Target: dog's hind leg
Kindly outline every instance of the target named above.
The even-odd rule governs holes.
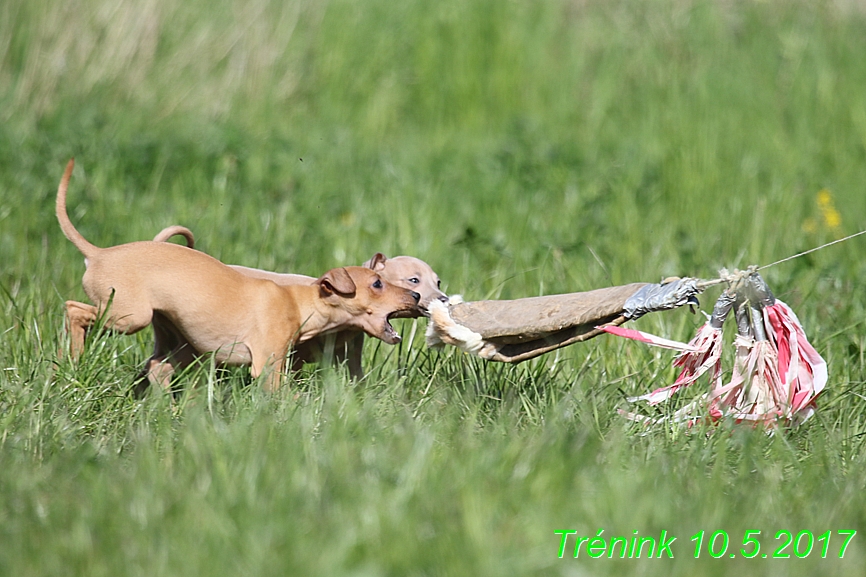
[[[89,328],[95,324],[98,318],[98,311],[96,307],[75,301],[66,301],[66,330],[70,339],[70,355],[73,360],[77,359],[83,351],[86,334]]]

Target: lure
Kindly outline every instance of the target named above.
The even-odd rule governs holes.
[[[604,332],[682,351],[672,364],[683,369],[674,383],[628,401],[646,401],[653,405],[666,401],[678,391],[696,382],[701,375],[710,371],[710,392],[702,398],[706,403],[706,415],[713,420],[728,418],[771,425],[783,422],[794,424],[802,423],[814,413],[816,399],[826,386],[828,377],[827,363],[809,342],[797,316],[789,306],[775,297],[755,269],[738,275],[718,299],[712,316],[688,344],[679,343],[638,331],[616,327],[600,327]],[[723,384],[721,363],[722,329],[725,320],[733,309],[739,331],[734,343],[737,351],[730,381]],[[631,413],[626,413],[629,418],[644,419]]]

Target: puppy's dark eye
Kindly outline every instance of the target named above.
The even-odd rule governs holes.
[[[437,280],[437,288],[441,288],[441,280]]]
[[[409,278],[408,281],[409,282],[413,284],[419,284],[420,282],[420,280],[416,277],[411,277],[413,278]]]
[[[373,288],[377,289],[381,289],[383,286],[382,281],[377,279],[373,284]]]

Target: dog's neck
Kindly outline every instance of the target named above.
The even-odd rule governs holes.
[[[344,309],[325,303],[321,297],[318,285],[295,285],[280,287],[295,295],[301,295],[306,298],[294,299],[297,304],[297,312],[299,316],[300,324],[294,344],[303,343],[319,335],[337,331],[350,330],[363,331],[354,323],[355,317]]]

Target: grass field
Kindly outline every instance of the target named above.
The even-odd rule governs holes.
[[[679,275],[714,278],[719,268],[765,264],[866,227],[866,5],[862,1],[388,0],[5,0],[0,12],[0,575],[288,575],[365,576],[562,575],[863,575],[866,570],[866,534],[856,534],[841,560],[842,531],[866,528],[866,298],[866,241],[860,238],[765,270],[768,284],[795,310],[831,372],[817,415],[803,426],[771,435],[725,422],[711,429],[637,428],[617,415],[626,398],[674,380],[670,353],[603,337],[517,366],[487,364],[453,350],[428,351],[422,342],[426,320],[402,322],[403,344],[393,347],[367,340],[364,383],[354,386],[342,370],[309,368],[276,395],[263,394],[243,370],[216,371],[206,364],[180,376],[177,402],[157,392],[137,401],[130,385],[149,352],[151,334],[94,337],[77,365],[60,357],[63,301],[82,300],[83,259],[58,228],[52,202],[66,160],[77,157],[68,205],[73,223],[98,247],[145,239],[171,223],[191,227],[201,249],[227,262],[313,275],[368,259],[374,252],[420,256],[438,271],[446,291],[473,300],[570,292]],[[573,536],[560,559],[560,530],[592,537],[675,536],[672,559],[572,558]],[[634,326],[685,341],[704,320],[680,310],[648,316]],[[703,391],[703,382],[658,413],[669,413]],[[760,554],[750,560],[746,531],[759,531]],[[706,533],[699,559],[691,536]],[[701,301],[707,311],[718,293],[711,291]]]

